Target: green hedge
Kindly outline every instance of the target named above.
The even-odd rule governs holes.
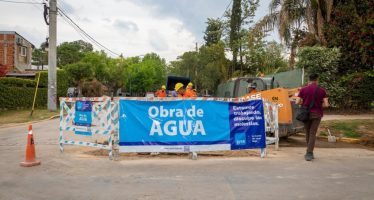
[[[350,74],[342,78],[342,82],[346,90],[345,91],[345,107],[347,107],[357,109],[371,109],[372,104],[374,101],[374,70],[369,70],[371,71],[362,72],[358,72]]]
[[[39,87],[35,105],[37,107],[46,107],[47,103],[47,97],[48,75],[48,71],[43,71],[36,73],[35,80],[31,80],[25,79],[8,77],[0,78],[0,109],[16,109],[31,108],[32,106],[36,83],[39,73],[40,73]],[[67,90],[69,86],[68,77],[67,73],[63,70],[57,70],[57,98],[66,96]]]
[[[67,90],[69,86],[69,78],[65,70],[57,70],[57,96],[60,97],[65,97],[67,94]],[[48,71],[42,71],[40,72],[36,73],[35,80],[37,80],[38,74],[39,73],[40,73],[39,87],[47,87],[48,85]]]
[[[18,109],[31,108],[32,106],[35,89],[36,88],[18,87],[11,87],[4,85],[0,85],[0,109]],[[36,100],[35,107],[44,107],[46,106],[47,98],[47,89],[45,88],[39,88]]]
[[[17,87],[35,87],[36,81],[34,80],[18,78],[10,77],[1,77],[0,80],[0,85],[10,86]]]

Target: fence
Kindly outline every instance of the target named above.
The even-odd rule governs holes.
[[[185,100],[187,99],[173,98],[153,98],[127,97],[115,98],[112,100],[108,97],[100,97],[96,98],[60,98],[60,149],[62,153],[64,149],[64,145],[73,145],[84,146],[108,150],[110,159],[119,152],[119,134],[120,114],[119,109],[121,100],[130,100],[150,102],[177,101]],[[264,119],[266,132],[275,135],[272,137],[266,137],[266,145],[275,143],[275,149],[278,149],[278,106],[269,102],[263,101]],[[241,98],[193,98],[188,100],[199,101],[235,102],[237,103],[249,101]],[[99,135],[104,136],[107,141],[107,144],[101,144],[97,142],[92,142],[93,135]],[[75,136],[68,138],[67,132],[73,132],[77,135],[83,135],[87,141],[77,141]],[[261,157],[264,157],[266,153],[266,148],[261,148]],[[196,151],[190,151],[189,146],[187,150],[196,155]],[[79,106],[76,104],[85,104]],[[92,119],[90,119],[90,115],[92,115]],[[86,107],[86,111],[83,107]]]
[[[64,145],[73,145],[84,146],[108,150],[110,159],[113,159],[113,138],[115,133],[118,132],[115,125],[118,121],[118,105],[111,101],[112,100],[108,97],[88,98],[82,97],[84,98],[60,98],[60,134],[59,141],[61,153],[64,149]],[[89,138],[95,135],[103,136],[107,140],[107,144],[99,144],[98,142],[86,141],[77,141],[73,139],[67,139],[66,131],[74,132],[75,134],[84,136]],[[86,104],[86,109],[77,109],[77,103]],[[82,119],[78,119],[77,114],[79,114]]]

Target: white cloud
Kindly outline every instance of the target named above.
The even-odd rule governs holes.
[[[143,6],[130,1],[119,1],[113,0],[101,1],[83,0],[79,1],[69,0],[64,0],[64,4],[59,4],[76,23],[94,38],[101,43],[115,52],[121,53],[125,56],[130,56],[143,55],[150,52],[158,53],[161,57],[165,58],[169,61],[176,59],[176,57],[186,51],[193,49],[196,38],[194,34],[186,28],[183,22],[179,19],[175,17],[157,17],[152,14],[152,7]],[[44,41],[48,33],[42,14],[42,5],[30,5],[0,4],[1,8],[0,19],[7,19],[0,22],[0,30],[17,31],[27,39],[37,46]],[[59,16],[57,32],[58,43],[82,39],[78,33]],[[95,50],[100,50],[96,46]],[[7,6],[5,10],[3,6]]]
[[[59,2],[58,5],[63,8],[68,15],[90,35],[102,44],[116,52],[121,53],[125,56],[132,56],[143,55],[150,52],[155,52],[168,61],[174,60],[184,52],[194,50],[195,43],[203,44],[203,33],[206,27],[206,17],[220,17],[224,11],[230,0],[104,0],[64,0]],[[45,23],[43,17],[43,5],[12,4],[8,3],[0,2],[0,30],[17,31],[36,46],[40,45],[48,35],[48,28]],[[58,17],[58,43],[82,39],[79,33],[78,33],[60,17]],[[270,0],[261,1],[261,5],[256,14],[256,20],[268,12],[268,5]],[[272,34],[266,39],[271,40],[276,39],[275,34]],[[95,47],[96,51],[101,49]]]

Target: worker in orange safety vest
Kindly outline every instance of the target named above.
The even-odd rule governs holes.
[[[185,92],[184,85],[181,83],[177,83],[175,86],[175,90],[179,98],[180,97],[184,97]]]
[[[155,93],[156,95],[156,97],[166,97],[167,96],[166,89],[165,85],[162,85],[161,90],[159,90]]]
[[[196,93],[193,89],[193,84],[190,82],[187,86],[184,96],[185,97],[197,97]]]
[[[244,98],[249,98],[253,95],[257,93],[256,87],[257,87],[256,83],[249,83],[248,86],[249,93],[244,96]]]

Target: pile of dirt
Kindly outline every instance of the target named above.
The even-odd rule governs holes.
[[[188,158],[189,154],[187,153],[161,153],[157,154],[145,153],[120,153],[120,155],[116,158],[119,160],[126,160],[149,159],[160,159],[181,158]],[[229,151],[225,151],[203,152],[199,152],[198,155],[199,159],[209,158],[213,158],[222,157],[222,158],[229,157],[260,157],[260,150],[258,149],[254,149],[252,150]],[[100,149],[101,150],[88,150],[81,152],[87,155],[94,156],[108,156],[108,152],[109,151]],[[267,151],[269,151],[266,153],[271,154],[273,151],[273,146],[270,146]]]

